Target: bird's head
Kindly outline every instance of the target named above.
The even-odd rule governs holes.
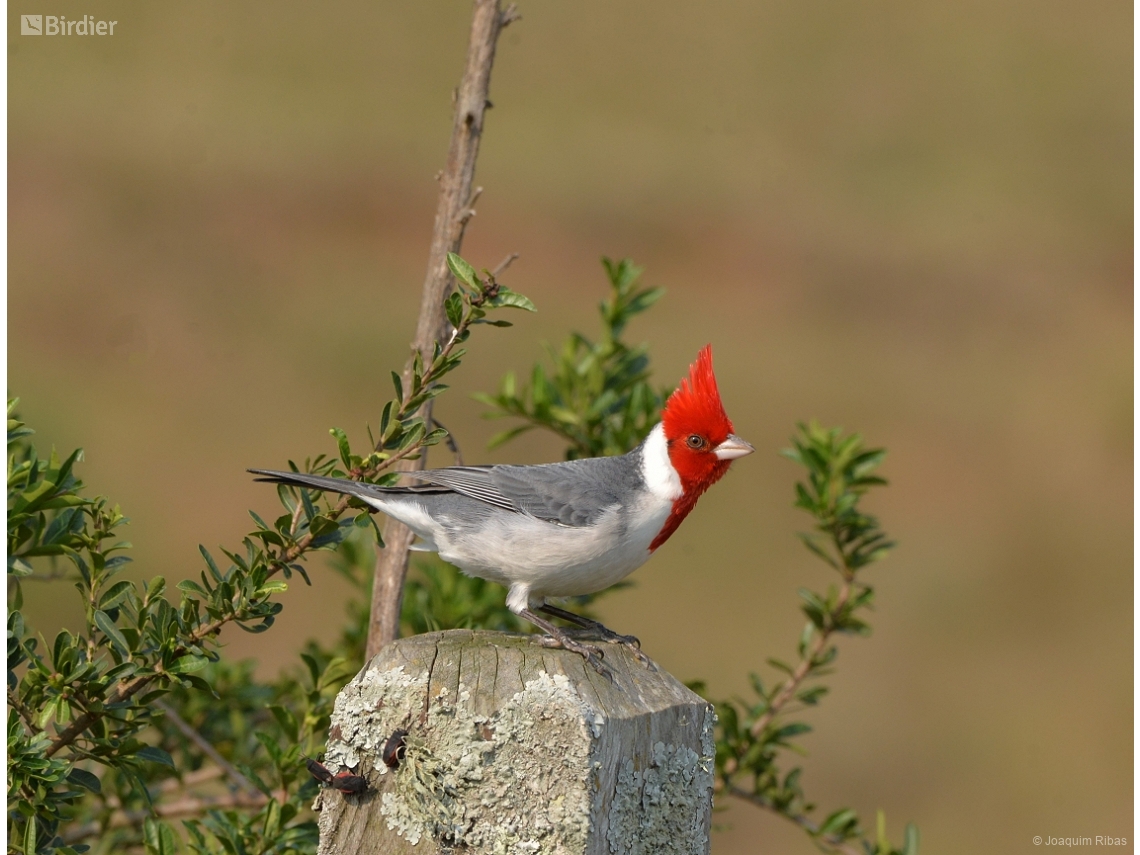
[[[689,375],[667,400],[661,417],[670,460],[680,479],[686,495],[694,498],[722,477],[733,460],[754,452],[753,446],[733,434],[733,426],[722,405],[712,365],[711,344],[700,351],[695,362],[691,365]]]

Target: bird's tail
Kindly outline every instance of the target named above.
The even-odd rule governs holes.
[[[250,473],[260,476],[256,481],[279,483],[295,486],[312,488],[354,496],[365,500],[380,498],[387,492],[386,488],[361,482],[303,473],[256,469],[248,469]]]
[[[356,481],[302,473],[255,469],[248,469],[250,473],[260,476],[255,480],[323,490],[356,497],[369,506],[384,513],[411,528],[422,540],[412,546],[412,550],[437,552],[436,540],[437,528],[422,506],[424,494],[447,492],[446,488],[429,484],[406,487],[385,487]]]

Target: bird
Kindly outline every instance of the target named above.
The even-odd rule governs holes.
[[[312,474],[259,469],[248,470],[264,481],[348,495],[408,526],[420,539],[411,549],[435,553],[467,574],[506,586],[506,607],[547,634],[542,643],[576,652],[602,675],[611,676],[601,661],[602,650],[576,640],[537,612],[569,622],[631,649],[642,662],[652,667],[635,637],[616,634],[602,624],[551,604],[549,600],[595,593],[616,584],[642,565],[669,539],[705,491],[724,476],[733,460],[750,454],[756,449],[737,435],[723,407],[713,369],[711,345],[705,346],[662,408],[661,418],[640,444],[627,454],[530,465],[460,465],[404,473],[420,483],[391,487]]]

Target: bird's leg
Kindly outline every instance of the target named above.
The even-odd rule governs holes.
[[[531,609],[525,608],[515,612],[521,617],[527,620],[545,632],[549,637],[548,646],[560,647],[583,656],[589,665],[601,675],[611,680],[613,676],[611,672],[601,661],[602,651],[596,647],[579,642],[570,637],[560,628],[535,614]]]
[[[543,604],[538,610],[596,633],[604,640],[620,644],[628,648],[641,663],[652,670],[657,669],[650,659],[641,651],[639,639],[631,635],[622,635],[614,632],[599,622],[549,604]]]

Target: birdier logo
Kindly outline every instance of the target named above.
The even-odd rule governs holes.
[[[99,36],[114,35],[114,29],[118,21],[96,20],[93,16],[85,15],[80,19],[69,19],[64,16],[21,15],[21,35],[42,36],[40,35],[54,36],[58,35]]]

